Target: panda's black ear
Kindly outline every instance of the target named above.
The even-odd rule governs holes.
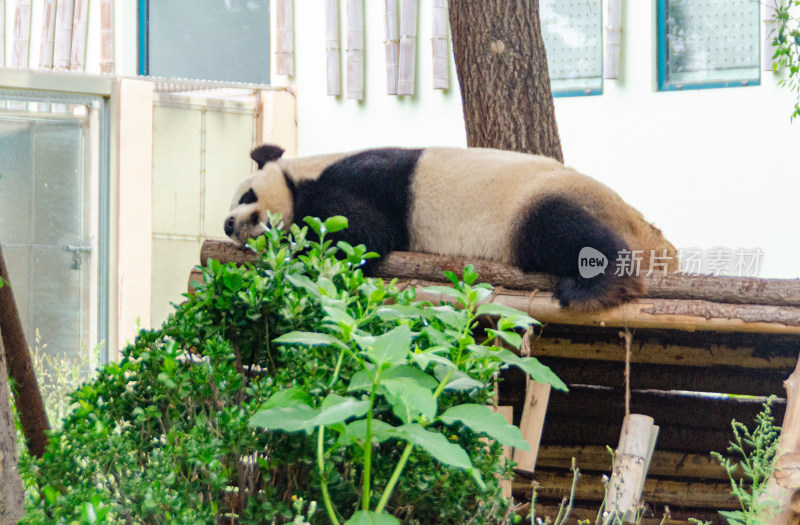
[[[284,154],[284,149],[276,145],[264,144],[252,150],[250,156],[257,164],[259,170],[263,168],[266,163],[274,161],[280,158]]]

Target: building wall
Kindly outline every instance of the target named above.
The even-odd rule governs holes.
[[[790,124],[792,94],[776,84],[782,76],[763,71],[760,86],[669,92],[656,92],[655,0],[624,2],[622,56],[619,79],[605,81],[604,95],[556,99],[556,113],[566,163],[608,184],[657,224],[676,245],[683,248],[744,247],[764,250],[762,277],[800,277],[800,243],[796,239],[796,225],[800,223],[800,179],[796,153],[800,138],[800,123]],[[448,92],[433,91],[430,44],[431,0],[420,0],[419,13],[416,95],[409,98],[385,95],[383,2],[365,1],[365,100],[358,101],[326,96],[324,8],[320,5],[308,10],[307,3],[295,2],[295,76],[292,80],[273,74],[274,84],[295,85],[297,94],[298,150],[300,155],[386,145],[417,146],[466,144],[460,98],[451,57],[451,88]],[[344,51],[345,25],[343,0],[340,26]],[[342,81],[346,75],[342,50]]]

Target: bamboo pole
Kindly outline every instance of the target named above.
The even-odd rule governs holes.
[[[23,489],[21,480],[17,467],[17,436],[10,404],[10,394],[7,381],[8,373],[6,365],[5,352],[1,336],[0,339],[0,488],[0,523],[17,523],[22,516],[23,510]],[[511,489],[509,484],[509,494]]]
[[[607,0],[605,18],[606,25],[604,27],[605,38],[604,47],[604,71],[603,78],[610,79],[618,79],[621,50],[622,14],[622,0]]]
[[[73,18],[74,12],[74,0],[57,0],[55,28],[54,54],[53,61],[53,69],[62,70],[67,70],[70,66],[70,60],[72,41]]]
[[[88,25],[88,0],[75,0],[73,17],[72,40],[70,58],[70,71],[83,71],[85,67],[86,46]]]
[[[449,89],[449,72],[447,46],[447,21],[448,17],[446,0],[433,0],[432,50],[433,60],[433,88],[443,90]]]
[[[415,71],[417,20],[418,0],[402,0],[402,5],[400,24],[399,63],[398,72],[398,84],[397,95],[413,95],[415,86]]]
[[[18,68],[27,68],[29,64],[28,58],[29,52],[29,48],[31,17],[31,0],[17,0],[14,14],[13,37],[13,44],[11,62],[10,66]]]
[[[530,451],[515,448],[514,455],[514,460],[518,465],[518,469],[531,473],[535,470],[551,389],[550,384],[538,383],[527,377],[526,386],[526,395],[519,427],[523,436],[530,445]]]
[[[782,510],[776,511],[774,507],[769,507],[760,518],[761,523],[772,525],[794,525],[800,522],[800,510],[796,507],[800,498],[800,390],[800,359],[798,359],[796,368],[784,384],[787,394],[787,403],[776,458],[775,470],[769,479],[766,492],[772,501],[779,503],[783,506]]]
[[[326,0],[326,54],[327,76],[327,94],[330,96],[341,96],[340,66],[340,45],[339,22],[339,0]]]
[[[363,0],[347,0],[347,98],[361,100],[364,96],[364,30],[363,7]]]
[[[52,69],[53,65],[53,60],[55,33],[55,20],[56,16],[55,9],[55,0],[43,0],[42,10],[41,41],[40,45],[39,68]]]
[[[0,67],[5,66],[5,0],[0,0]]]
[[[101,30],[101,47],[100,72],[108,74],[113,73],[114,69],[114,4],[113,0],[100,0]]]
[[[293,23],[293,0],[278,0],[276,8],[276,74],[294,76],[294,53],[293,42],[294,38]]]
[[[616,516],[620,517],[624,523],[634,522],[649,466],[653,453],[659,429],[654,423],[653,418],[645,415],[637,414],[629,414],[624,418],[618,447],[615,456],[613,471],[609,486],[606,507],[608,516],[603,523],[613,523]]]
[[[0,277],[6,282],[0,289],[0,329],[7,362],[9,377],[13,378],[18,385],[18,389],[15,393],[16,406],[19,412],[23,433],[27,441],[30,453],[41,459],[47,444],[46,433],[50,428],[22,327],[7,268],[0,248]]]
[[[398,23],[397,0],[385,0],[385,43],[386,65],[387,95],[397,95],[398,83],[399,43]]]

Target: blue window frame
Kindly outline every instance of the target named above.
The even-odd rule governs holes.
[[[759,2],[751,0],[657,0],[658,90],[665,91],[758,85],[760,81],[760,69]]]
[[[270,80],[270,0],[138,0],[139,74],[143,75],[267,84]]]
[[[596,95],[602,94],[603,84],[602,0],[541,0],[539,4],[542,33],[546,49],[553,97]]]

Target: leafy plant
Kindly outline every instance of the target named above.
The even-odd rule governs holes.
[[[728,451],[736,459],[731,459],[717,452],[711,454],[718,460],[729,476],[732,493],[740,502],[741,510],[733,511],[719,511],[731,525],[757,525],[761,523],[759,516],[763,517],[765,511],[774,511],[778,505],[766,492],[767,482],[774,469],[780,431],[780,427],[776,426],[770,405],[774,400],[773,396],[763,405],[763,409],[756,417],[755,426],[752,431],[745,425],[735,420],[732,421],[733,440],[730,444]]]
[[[787,87],[797,95],[791,119],[800,116],[800,20],[792,14],[800,11],[800,0],[788,0],[786,3],[779,2],[775,9],[775,18],[778,22],[778,31],[773,41],[775,48],[773,59],[773,70],[777,71],[780,68],[785,68],[789,78],[779,80],[779,84]]]
[[[492,345],[501,340],[517,346],[521,339],[515,329],[533,321],[521,313],[494,305],[477,305],[491,292],[468,267],[462,280],[448,273],[456,288],[436,289],[465,305],[466,309],[418,304],[413,289],[402,290],[393,282],[365,278],[360,267],[370,255],[363,246],[334,245],[330,237],[347,224],[344,218],[308,219],[309,227],[292,226],[290,234],[273,227],[249,246],[260,255],[257,263],[239,266],[211,261],[203,269],[202,281],[159,330],[141,331],[134,343],[123,350],[121,362],[107,364],[95,377],[71,394],[72,409],[41,460],[26,458],[21,467],[29,489],[27,523],[163,522],[208,523],[235,518],[240,523],[328,523],[331,515],[352,517],[352,523],[385,522],[430,523],[499,522],[506,518],[508,503],[500,494],[499,479],[512,473],[501,459],[502,445],[495,438],[517,443],[518,434],[489,411],[498,369],[511,363],[560,388],[565,386],[542,364]],[[501,315],[497,326],[480,345],[472,332],[477,314]],[[326,512],[319,512],[312,502],[322,502]]]

